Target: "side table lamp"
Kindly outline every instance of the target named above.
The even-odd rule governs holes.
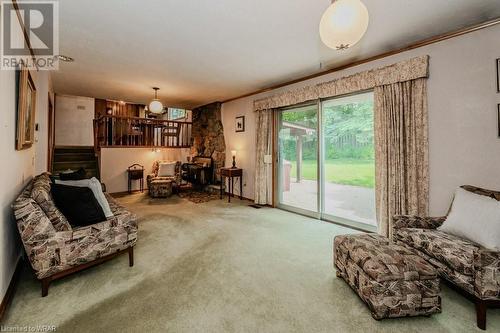
[[[236,153],[237,153],[236,150],[232,150],[231,152],[232,158],[232,168],[236,168],[236,161],[235,163]]]

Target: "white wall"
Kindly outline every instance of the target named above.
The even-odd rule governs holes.
[[[93,123],[95,106],[95,102],[94,98],[76,96],[56,95],[55,116],[55,144],[61,146],[94,146],[93,133]]]
[[[226,146],[226,166],[232,166],[232,159],[231,150],[237,150],[236,165],[243,169],[243,197],[254,199],[254,182],[255,160],[256,134],[256,125],[255,114],[253,111],[253,98],[244,98],[222,105],[222,119],[224,130],[224,134]],[[245,132],[235,132],[235,118],[239,116],[245,116]],[[239,183],[235,185],[234,193],[239,195]]]
[[[183,149],[160,149],[159,153],[150,148],[101,148],[101,181],[105,183],[108,193],[114,193],[127,191],[127,168],[136,163],[144,166],[145,172],[144,188],[147,189],[146,179],[146,175],[151,173],[153,163],[157,160],[178,161],[187,162],[187,156],[191,154],[189,148]],[[133,181],[133,190],[139,190],[139,181]]]
[[[26,184],[35,174],[46,170],[46,158],[47,146],[43,146],[41,132],[35,134],[38,140],[31,148],[20,151],[15,151],[16,121],[16,95],[15,72],[11,71],[0,70],[0,150],[2,154],[3,167],[0,173],[0,183],[2,187],[0,194],[1,219],[0,224],[0,299],[3,299],[15,269],[16,264],[21,254],[21,246],[18,240],[18,233],[12,210],[10,206]],[[37,101],[35,118],[37,122],[47,118],[47,97],[49,89],[49,73],[43,71],[31,72],[37,91]],[[37,160],[41,161],[39,166]]]
[[[366,70],[387,65],[419,55],[430,54],[430,76],[428,82],[429,130],[430,150],[430,213],[434,215],[445,214],[449,206],[454,189],[461,184],[471,184],[492,189],[500,189],[500,140],[497,136],[497,105],[500,101],[500,94],[496,93],[495,59],[500,57],[500,48],[497,40],[500,35],[500,25],[492,27],[410,51],[278,89],[223,104],[222,115],[227,147],[227,164],[230,160],[230,150],[235,148],[242,152],[238,158],[240,166],[245,169],[245,181],[247,185],[243,192],[245,196],[253,198],[253,183],[255,151],[255,128],[252,107],[254,100],[286,90],[314,84],[349,75]],[[246,115],[247,128],[244,134],[234,132],[234,116]]]
[[[48,148],[48,128],[49,124],[48,113],[48,109],[49,97],[52,101],[52,105],[54,105],[54,97],[51,78],[48,71],[39,71],[37,73],[39,80],[39,84],[37,88],[37,107],[39,111],[41,107],[46,112],[37,112],[36,114],[35,121],[38,126],[38,131],[35,132],[36,151],[35,152],[35,173],[39,174],[47,170]]]

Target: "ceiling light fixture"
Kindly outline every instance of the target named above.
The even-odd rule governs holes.
[[[155,90],[155,95],[154,99],[150,102],[149,107],[149,111],[153,113],[159,114],[163,112],[163,105],[159,100],[157,94],[157,93],[160,88],[157,87],[153,87],[154,92]]]
[[[349,48],[359,42],[366,32],[369,21],[369,15],[366,6],[359,0],[333,0],[332,4],[325,11],[321,19],[319,27],[320,37],[324,44],[333,49],[340,50],[344,50]]]
[[[55,58],[62,61],[67,62],[74,62],[74,58],[68,56],[62,55],[56,55]]]

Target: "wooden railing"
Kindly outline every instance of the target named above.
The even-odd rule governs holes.
[[[104,115],[94,120],[94,143],[96,151],[103,147],[154,147],[185,148],[190,147],[191,137],[192,123],[180,121],[150,119],[146,118]]]

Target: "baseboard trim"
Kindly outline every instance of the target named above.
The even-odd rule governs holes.
[[[243,196],[242,199],[242,200],[251,201],[253,204],[254,202],[254,200]],[[231,198],[234,199],[239,199],[240,197],[239,195],[235,194],[233,195],[235,196]],[[226,191],[225,194],[226,199],[227,197],[229,194],[230,193]],[[224,200],[224,197],[223,198]]]
[[[21,271],[22,265],[22,257],[20,256],[17,261],[16,267],[6,292],[0,304],[0,323],[3,319],[7,309],[11,302],[15,293]]]
[[[245,197],[243,195],[242,199],[250,202],[254,204],[255,204],[255,200],[251,198]],[[263,204],[259,206],[263,206],[261,207],[277,208],[269,204]],[[235,194],[234,193],[234,198],[232,196],[232,199],[236,198],[237,199],[239,199],[239,195]],[[228,194],[229,196],[229,192],[225,192],[226,197]]]
[[[142,191],[138,190],[133,190],[130,192],[126,191],[116,192],[109,192],[109,194],[113,197],[118,197],[125,196],[131,194],[141,193],[148,192],[147,188]]]
[[[142,192],[139,190],[132,190],[131,192],[125,191],[120,192],[116,192],[108,193],[113,197],[117,197],[126,196],[126,195],[139,193],[148,192],[148,190],[146,189]],[[254,199],[253,199],[246,197],[243,196],[242,200],[250,201],[250,202],[254,203]],[[234,193],[234,198],[239,199],[239,195],[235,194]],[[225,192],[226,197],[228,195],[230,194],[227,192]],[[273,207],[270,205],[262,205],[264,206]]]

